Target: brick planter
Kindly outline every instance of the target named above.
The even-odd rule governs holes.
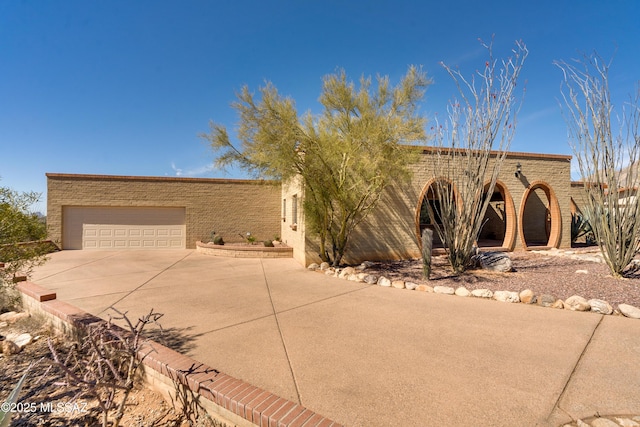
[[[293,248],[285,246],[267,247],[256,245],[248,245],[246,246],[230,244],[220,245],[205,243],[199,241],[195,243],[197,252],[208,255],[224,257],[239,258],[293,258]]]

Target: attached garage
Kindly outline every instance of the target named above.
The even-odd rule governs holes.
[[[119,249],[185,249],[186,242],[185,207],[109,207],[63,206],[62,212],[63,234],[62,245],[63,249],[96,249],[100,250]]]

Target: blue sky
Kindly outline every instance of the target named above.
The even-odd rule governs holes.
[[[238,119],[229,104],[244,84],[255,90],[267,80],[272,81],[281,93],[295,98],[299,111],[317,111],[322,76],[343,67],[354,80],[364,75],[388,75],[396,83],[411,64],[421,65],[435,83],[428,89],[420,111],[429,119],[446,113],[447,101],[457,94],[454,84],[439,65],[440,60],[469,73],[483,65],[487,55],[477,39],[489,40],[494,33],[494,54],[499,57],[508,54],[515,40],[523,40],[530,52],[521,77],[527,88],[512,151],[570,154],[565,123],[558,105],[562,74],[553,64],[553,60],[568,60],[593,51],[613,60],[610,76],[612,95],[619,105],[635,88],[640,76],[640,0],[471,1],[265,1],[179,1],[69,0],[61,1],[9,0],[0,2],[0,185],[18,190],[43,192],[43,202],[35,208],[45,211],[46,172],[130,175],[215,177],[245,177],[240,171],[211,171],[213,154],[198,135],[207,131],[210,119],[234,129]]]

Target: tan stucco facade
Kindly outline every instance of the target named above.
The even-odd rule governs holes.
[[[228,242],[243,240],[239,235],[249,232],[259,240],[271,240],[280,233],[280,205],[281,187],[279,182],[255,180],[208,179],[171,177],[146,177],[47,173],[47,222],[49,238],[63,247],[63,212],[65,207],[180,207],[185,208],[186,248],[194,248],[197,240],[209,240],[211,231],[218,233]]]

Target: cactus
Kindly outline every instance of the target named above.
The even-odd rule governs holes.
[[[425,279],[429,280],[431,271],[431,257],[433,241],[433,230],[428,228],[423,230],[421,239],[422,245],[422,249],[421,251],[423,263],[423,275]]]

